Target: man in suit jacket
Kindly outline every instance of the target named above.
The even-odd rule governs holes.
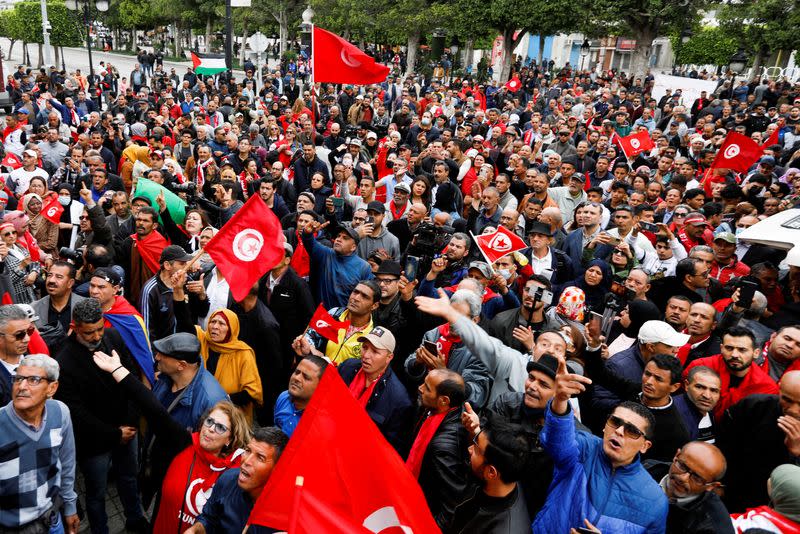
[[[76,268],[74,264],[63,261],[57,261],[52,265],[47,274],[45,286],[47,295],[31,304],[35,314],[34,323],[40,331],[46,326],[60,326],[62,330],[62,337],[66,338],[71,320],[73,308],[85,298],[73,293],[75,281]]]

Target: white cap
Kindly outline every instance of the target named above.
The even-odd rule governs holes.
[[[786,262],[788,266],[800,267],[800,245],[796,245],[789,251],[786,257]]]
[[[683,334],[676,331],[667,323],[659,320],[651,320],[644,323],[639,331],[638,338],[639,342],[644,343],[661,343],[673,347],[680,347],[686,344],[689,340],[690,336],[687,334]]]

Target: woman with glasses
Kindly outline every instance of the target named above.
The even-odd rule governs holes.
[[[41,270],[39,262],[32,260],[27,250],[17,243],[18,233],[13,223],[7,222],[0,225],[0,237],[7,250],[4,261],[12,283],[14,294],[14,302],[19,303],[32,303],[36,298],[34,292],[34,285]]]
[[[250,428],[242,412],[229,401],[220,401],[201,417],[197,424],[198,431],[191,432],[181,426],[143,384],[122,365],[116,353],[109,355],[97,351],[93,356],[97,366],[102,370],[111,374],[114,379],[140,409],[159,442],[159,450],[165,454],[157,460],[169,466],[164,477],[157,503],[153,532],[162,533],[180,533],[190,528],[200,513],[219,476],[227,470],[239,466],[243,449],[249,441]]]
[[[675,209],[673,213],[669,227],[672,232],[676,234],[683,228],[685,224],[685,220],[689,213],[692,211],[690,207],[684,204],[679,204]]]

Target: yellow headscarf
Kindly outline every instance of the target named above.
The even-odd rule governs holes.
[[[208,357],[208,350],[210,349],[221,354],[239,351],[249,351],[255,356],[253,349],[244,342],[238,339],[240,328],[238,316],[232,311],[226,308],[215,311],[208,319],[209,323],[214,316],[222,314],[229,328],[228,341],[221,343],[216,342],[212,340],[209,333],[196,326],[197,335],[201,345],[201,353],[205,359]]]
[[[149,148],[145,146],[141,146],[133,144],[123,150],[123,157],[132,163],[136,161],[139,161],[150,167]]]

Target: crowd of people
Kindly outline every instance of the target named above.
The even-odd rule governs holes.
[[[653,78],[522,68],[508,85],[394,75],[373,86],[306,84],[275,70],[257,85],[249,69],[244,80],[135,68],[125,83],[109,64],[102,65],[96,90],[82,74],[20,68],[6,80],[15,110],[4,118],[0,219],[0,456],[0,532],[76,532],[87,521],[93,534],[109,532],[106,502],[109,480],[116,484],[129,532],[240,533],[327,369],[337,373],[420,485],[435,522],[444,533],[683,533],[800,532],[800,248],[786,251],[741,240],[741,231],[800,204],[800,83],[721,78],[716,93],[685,102],[678,87],[658,100],[651,97]],[[249,199],[257,195],[281,221],[284,256],[239,301],[204,247]],[[763,144],[763,156],[745,173],[711,167],[728,132],[739,132]],[[475,236],[516,234],[528,246],[489,263]],[[621,149],[622,137],[646,131],[655,147],[629,159]],[[320,305],[341,326],[334,336],[309,323]],[[184,199],[182,214],[168,208],[167,192]],[[163,191],[156,196],[140,193],[145,179]]]

